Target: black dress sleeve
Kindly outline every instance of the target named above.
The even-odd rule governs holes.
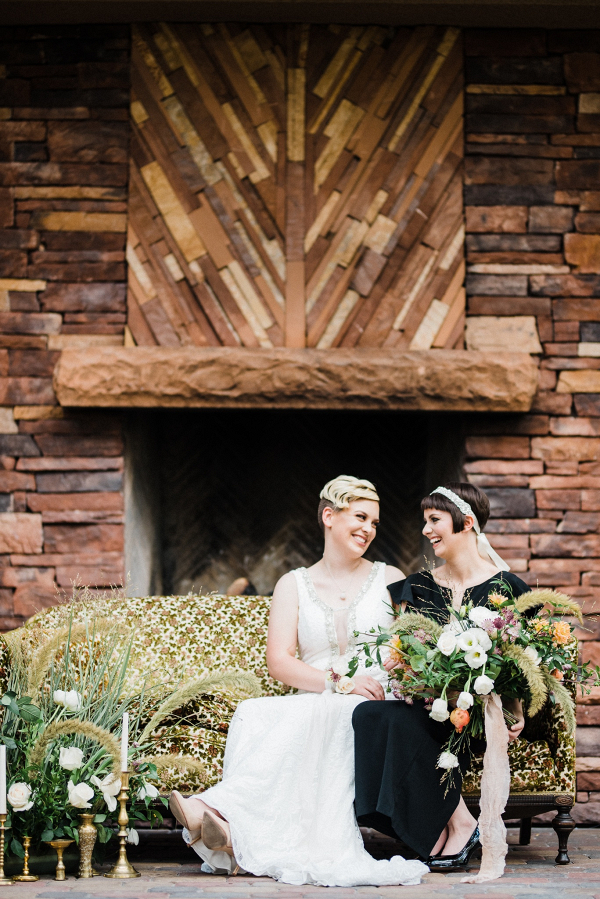
[[[490,585],[490,593],[497,592],[501,592],[508,595],[512,595],[515,599],[522,594],[529,591],[530,587],[516,575],[512,572],[502,571],[493,579]]]
[[[402,580],[389,584],[387,588],[391,595],[394,606],[399,607],[406,602],[410,607],[414,606],[415,600],[409,575],[409,577]]]

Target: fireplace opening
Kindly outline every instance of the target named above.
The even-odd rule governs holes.
[[[328,480],[342,473],[367,478],[375,483],[381,496],[381,525],[366,557],[397,565],[408,573],[422,566],[428,547],[421,536],[422,517],[418,506],[422,496],[443,481],[460,477],[463,440],[462,417],[457,414],[295,410],[137,410],[127,420],[126,505],[126,563],[131,594],[224,591],[236,577],[247,577],[258,593],[271,593],[278,578],[289,569],[318,561],[323,541],[316,519],[319,491]]]

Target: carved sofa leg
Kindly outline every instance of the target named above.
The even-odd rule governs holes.
[[[530,845],[531,837],[532,817],[527,818],[523,818],[521,819],[519,835],[519,845]]]
[[[555,802],[557,809],[557,814],[552,821],[552,825],[558,837],[559,849],[558,854],[555,860],[556,864],[561,865],[569,864],[570,860],[567,849],[569,837],[576,825],[570,813],[573,803],[573,797],[566,795],[556,796]]]

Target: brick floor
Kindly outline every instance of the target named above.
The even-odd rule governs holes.
[[[141,844],[129,854],[142,876],[134,880],[115,882],[100,877],[84,881],[71,877],[64,883],[54,882],[48,875],[36,882],[0,888],[0,899],[21,896],[25,899],[100,899],[314,899],[321,898],[327,888],[330,899],[376,899],[426,899],[432,897],[459,899],[594,899],[600,899],[600,833],[593,828],[576,830],[570,840],[571,866],[555,866],[556,836],[550,828],[538,828],[533,831],[531,846],[519,847],[517,829],[509,829],[510,845],[506,875],[498,881],[484,884],[461,884],[462,874],[428,874],[421,885],[414,887],[395,887],[326,888],[280,884],[270,879],[241,876],[230,878],[202,874],[192,850],[181,850],[176,839],[158,841],[151,835],[142,835]],[[375,855],[384,855],[384,840],[369,843]]]

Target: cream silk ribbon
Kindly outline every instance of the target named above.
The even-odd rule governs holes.
[[[467,883],[478,883],[494,880],[503,875],[508,847],[506,840],[506,828],[501,817],[505,809],[510,789],[510,769],[507,750],[508,746],[508,731],[503,715],[501,698],[495,693],[485,696],[485,710],[484,714],[486,743],[481,784],[480,815],[479,819],[480,837],[483,849],[481,866],[477,875],[464,878],[460,882]]]

